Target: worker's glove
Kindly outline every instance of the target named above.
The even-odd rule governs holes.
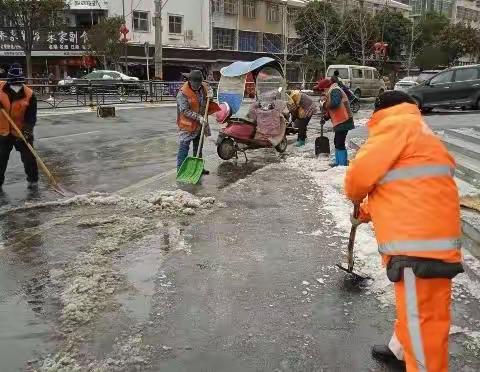
[[[206,127],[208,124],[207,119],[206,121],[204,117],[200,117],[199,120],[200,125],[203,126],[205,125]]]
[[[22,133],[26,140],[31,143],[32,141],[33,143],[34,137],[33,132],[33,128],[25,127],[22,129]]]
[[[353,227],[357,227],[361,224],[364,223],[359,217],[355,218],[352,213],[350,216],[350,220]]]

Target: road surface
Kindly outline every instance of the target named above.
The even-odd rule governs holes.
[[[311,126],[309,146],[302,152],[290,146],[285,157],[267,149],[249,153],[249,162],[219,162],[213,143],[207,142],[205,154],[211,174],[197,187],[181,187],[190,193],[173,194],[159,190],[175,190],[175,106],[120,110],[114,119],[99,119],[92,113],[52,115],[42,112],[35,135],[38,150],[63,186],[80,194],[96,191],[110,194],[91,194],[61,202],[43,183],[38,193],[27,192],[19,156],[13,153],[2,198],[0,229],[0,356],[3,371],[33,370],[46,371],[299,371],[392,371],[370,359],[369,346],[389,340],[394,316],[392,290],[380,266],[372,231],[365,225],[359,230],[357,265],[375,279],[359,286],[334,267],[344,259],[350,206],[341,194],[342,169],[328,171],[327,161],[312,158],[316,125]],[[451,345],[451,371],[479,371],[480,340],[479,287],[480,263],[467,254],[467,274],[455,282]],[[429,115],[425,120],[434,127],[468,126],[480,120],[479,114]],[[362,125],[370,112],[364,109],[356,120]],[[358,127],[351,136],[365,135],[365,128]]]

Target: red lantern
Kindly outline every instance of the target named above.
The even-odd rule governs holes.
[[[124,23],[123,26],[122,24],[119,30],[120,32],[123,36],[122,40],[123,42],[127,42],[128,40],[126,36],[129,32],[129,30]]]

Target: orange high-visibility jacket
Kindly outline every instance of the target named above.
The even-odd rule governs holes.
[[[5,81],[0,81],[0,104],[11,117],[14,122],[21,131],[24,126],[24,119],[26,111],[30,103],[30,100],[33,94],[33,90],[24,85],[23,87],[25,96],[22,98],[11,103],[9,97],[3,90],[6,83]],[[12,128],[11,128],[10,124],[3,114],[0,114],[0,136],[6,136],[10,134],[18,137],[17,132]]]
[[[180,90],[187,98],[190,106],[190,110],[196,113],[200,113],[200,104],[197,96],[190,86],[188,82],[185,82]],[[195,132],[199,126],[198,122],[188,117],[181,113],[179,113],[177,117],[177,124],[180,129],[189,132]],[[212,101],[210,101],[208,109],[209,116],[219,110],[218,105]],[[202,84],[202,88],[204,91],[206,97],[208,93],[208,84],[204,82]]]
[[[368,124],[369,136],[366,142],[360,149],[348,168],[345,180],[345,192],[348,198],[357,203],[368,197],[361,209],[361,217],[364,221],[372,219],[378,243],[379,251],[387,264],[389,255],[401,255],[439,259],[448,262],[461,262],[461,234],[459,200],[457,187],[453,178],[455,162],[444,146],[422,119],[420,112],[414,104],[403,103],[374,113]]]
[[[326,97],[327,97],[326,104],[327,110],[333,126],[334,127],[345,122],[353,116],[350,107],[348,98],[345,93],[337,84],[333,84],[327,92]],[[331,102],[330,104],[331,95],[332,91],[336,89],[341,93],[342,97],[342,102],[339,107],[331,108]]]

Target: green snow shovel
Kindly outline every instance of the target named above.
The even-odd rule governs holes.
[[[196,184],[198,183],[203,173],[204,167],[204,159],[197,156],[202,152],[204,137],[205,125],[202,125],[200,137],[200,142],[198,147],[197,152],[193,157],[190,156],[185,159],[177,173],[177,177],[176,178],[177,182]],[[210,102],[210,98],[207,98],[206,108],[204,118],[206,122],[208,119],[208,109]]]

